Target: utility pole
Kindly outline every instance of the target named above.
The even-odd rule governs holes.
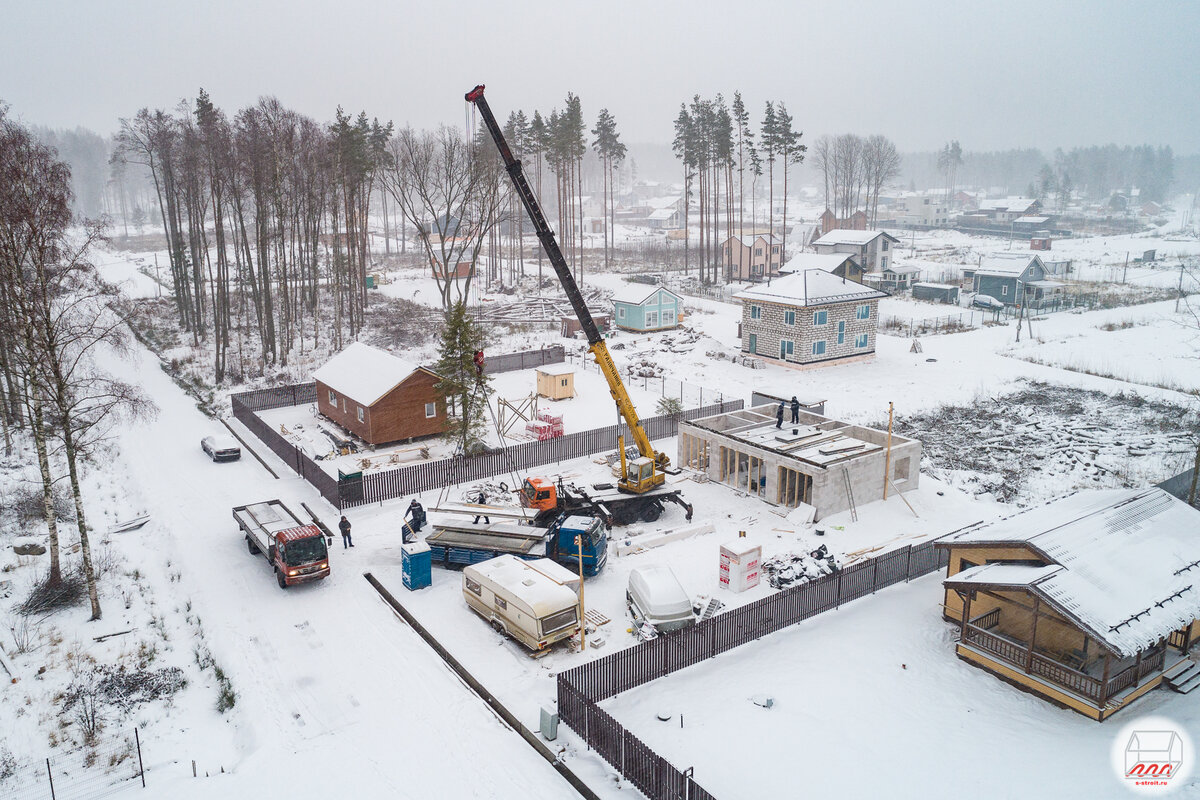
[[[1122,279],[1121,283],[1124,284],[1126,283],[1126,278],[1129,259],[1129,251],[1127,251],[1123,271]]]
[[[1180,267],[1180,271],[1177,300],[1175,306],[1175,313],[1179,313],[1180,300],[1182,299],[1183,295],[1182,288],[1182,284],[1184,272],[1184,265],[1181,260]]]
[[[575,536],[575,541],[577,545],[578,549],[580,584],[579,595],[579,611],[581,652],[586,652],[586,625],[584,599],[584,587],[583,554],[582,550],[583,540],[582,534]],[[624,444],[622,440],[622,457]]]
[[[885,457],[884,489],[883,496],[884,501],[888,498],[888,488],[890,481],[890,455],[892,439],[894,402],[889,402],[889,416],[887,446]]]

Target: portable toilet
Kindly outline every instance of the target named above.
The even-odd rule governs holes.
[[[402,545],[402,576],[404,587],[412,591],[431,586],[432,566],[431,550],[425,541]]]

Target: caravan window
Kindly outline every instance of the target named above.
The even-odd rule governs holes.
[[[507,610],[507,601],[497,595],[494,600],[495,607],[500,610]]]
[[[573,606],[544,618],[540,621],[541,633],[545,636],[575,624],[577,619],[577,608]]]
[[[481,585],[477,582],[469,577],[464,577],[464,584],[467,589],[478,596],[481,596]]]

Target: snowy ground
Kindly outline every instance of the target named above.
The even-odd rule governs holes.
[[[636,735],[678,767],[695,766],[696,779],[717,797],[812,797],[921,799],[931,797],[1124,797],[1108,754],[1121,724],[1100,724],[1026,694],[963,662],[954,653],[955,628],[941,620],[941,578],[932,575],[890,588],[606,701],[601,705]],[[1156,691],[1141,700],[1125,723],[1142,714],[1166,715],[1194,734],[1200,731],[1200,704],[1174,692]],[[769,710],[752,703],[751,697],[765,694],[775,701]],[[1195,779],[1176,796],[1200,791],[1200,782]],[[672,715],[666,723],[655,719],[660,712]]]

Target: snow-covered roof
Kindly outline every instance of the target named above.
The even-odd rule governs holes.
[[[565,362],[553,364],[547,364],[536,367],[536,371],[544,374],[553,376],[571,374],[576,371],[576,367],[573,363]]]
[[[843,229],[835,229],[827,233],[814,242],[814,245],[834,245],[843,244],[864,245],[869,243],[879,236],[885,236],[897,243],[899,240],[884,231],[874,231]]]
[[[799,307],[816,306],[839,302],[859,301],[887,297],[886,293],[840,277],[819,269],[809,269],[781,276],[769,282],[755,285],[734,295],[734,300],[770,302]]]
[[[545,558],[527,562],[512,555],[506,554],[468,567],[464,571],[464,576],[474,573],[490,581],[496,586],[505,590],[529,608],[537,618],[577,605],[578,599],[574,591],[549,575],[552,571]]]
[[[1003,211],[1011,213],[1022,212],[1026,211],[1037,202],[1035,199],[1017,196],[1011,196],[1001,199],[988,199],[979,201],[979,210],[984,211]]]
[[[680,196],[676,195],[670,196],[660,196],[647,199],[644,204],[653,208],[658,209],[669,207],[673,208],[680,202]]]
[[[1132,656],[1200,616],[1200,513],[1161,489],[1082,491],[990,524],[973,526],[942,539],[941,546],[960,544],[1026,544],[1052,563],[1044,567],[984,572],[985,568],[1016,565],[990,564],[964,571],[946,580],[946,584],[986,582],[985,575],[1022,586],[1077,623],[1119,656]]]
[[[854,255],[847,253],[835,253],[821,254],[804,252],[795,254],[789,260],[779,268],[780,274],[798,272],[811,269],[823,270],[831,273],[848,260],[854,260]]]
[[[657,208],[648,215],[648,219],[657,220],[666,220],[678,214],[678,211],[673,207]]]
[[[612,300],[615,302],[639,305],[649,299],[653,293],[661,290],[679,300],[683,299],[676,294],[661,286],[630,283],[615,290]]]
[[[984,256],[976,270],[976,274],[1010,277],[1019,277],[1038,256],[1025,253],[995,253]]]
[[[914,288],[920,287],[937,289],[942,290],[951,290],[960,288],[954,285],[928,282],[919,282],[912,284]]]
[[[898,275],[915,274],[920,272],[920,268],[912,265],[894,265],[885,269],[884,272],[890,272]]]
[[[360,342],[354,342],[315,371],[314,378],[339,393],[365,406],[371,406],[421,367],[416,364],[399,358],[382,350]]]
[[[1022,216],[1015,219],[1014,222],[1033,224],[1043,224],[1049,221],[1049,217],[1043,216]]]
[[[1058,281],[1048,280],[1040,280],[1038,281],[1031,281],[1027,283],[1028,286],[1037,288],[1048,289],[1060,288],[1065,286],[1066,284]]]

